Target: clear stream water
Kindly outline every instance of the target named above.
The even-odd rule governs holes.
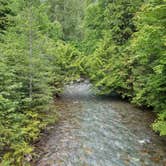
[[[166,138],[160,137],[152,131],[150,125],[154,119],[154,116],[151,112],[139,109],[128,103],[117,99],[112,99],[108,97],[100,98],[94,95],[91,89],[91,85],[87,83],[80,83],[66,86],[65,92],[61,98],[57,103],[62,113],[62,118],[58,124],[51,128],[43,140],[39,143],[40,149],[40,158],[35,164],[35,166],[166,166]]]

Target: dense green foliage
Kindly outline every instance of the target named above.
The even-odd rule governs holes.
[[[8,6],[8,4],[11,2],[8,0],[0,0],[0,34],[3,33],[4,33],[4,32],[9,25],[11,24],[7,16],[8,15],[12,15],[12,12]]]
[[[166,135],[166,98],[165,94],[166,90],[166,60],[165,43],[166,35],[165,24],[166,26],[165,17],[166,4],[164,0],[160,1],[156,0],[144,2],[140,0],[134,1],[123,0],[113,1],[100,0],[98,3],[93,4],[88,8],[87,15],[85,18],[87,31],[89,31],[88,38],[88,47],[86,47],[87,51],[91,53],[88,57],[85,58],[87,62],[84,67],[91,80],[98,90],[100,94],[103,94],[115,92],[119,93],[121,96],[126,97],[132,102],[140,106],[145,106],[152,107],[160,114],[158,119],[152,127],[162,135]],[[95,17],[96,18],[92,21],[91,17]],[[89,48],[96,48],[90,51]]]
[[[84,6],[85,6],[85,0],[48,0],[48,4],[50,5],[50,8],[48,12],[50,18],[52,22],[59,22],[62,26],[62,36],[60,37],[66,41],[68,41],[81,40],[83,35],[82,23]]]
[[[32,142],[37,139],[40,133],[41,129],[45,128],[47,124],[54,122],[57,118],[55,110],[55,106],[53,106],[53,95],[61,92],[64,83],[69,81],[68,77],[70,76],[70,79],[75,76],[72,64],[80,53],[73,47],[69,44],[65,44],[64,42],[59,40],[61,31],[61,26],[58,24],[50,21],[47,15],[47,8],[46,4],[39,1],[32,2],[28,1],[25,2],[17,0],[13,0],[13,3],[8,4],[8,8],[14,13],[12,16],[8,16],[6,19],[12,22],[13,26],[3,28],[7,32],[1,37],[2,41],[0,44],[0,91],[0,149],[2,160],[1,159],[2,165],[25,165],[33,151]]]
[[[39,137],[41,130],[45,128],[48,124],[57,121],[57,115],[53,100],[54,95],[61,93],[65,83],[79,78],[82,74],[89,78],[97,91],[101,94],[108,94],[115,92],[126,98],[133,103],[139,106],[145,106],[153,108],[158,114],[158,118],[153,125],[153,129],[162,135],[166,135],[166,47],[166,23],[165,16],[166,4],[165,0],[134,0],[136,1],[125,0],[38,0],[34,1],[28,0],[0,0],[0,87],[0,157],[1,165],[5,166],[12,165],[26,165],[33,154],[34,150],[32,143]]]
[[[132,40],[131,48],[133,48],[135,56],[133,57],[134,65],[133,73],[134,81],[133,86],[135,94],[133,100],[137,104],[151,106],[155,108],[155,110],[159,112],[159,118],[153,126],[156,131],[160,131],[160,135],[166,135],[166,94],[165,96],[166,88],[166,47],[165,43],[166,39],[166,21],[165,16],[166,6],[165,1],[153,1],[146,5],[142,6],[141,11],[137,14],[136,19],[136,23],[138,28],[138,32],[137,32]]]

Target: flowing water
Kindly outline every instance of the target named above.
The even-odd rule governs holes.
[[[57,103],[62,113],[62,118],[59,123],[49,131],[47,136],[39,143],[41,149],[40,158],[38,162],[34,165],[41,166],[166,166],[166,142],[165,138],[160,137],[152,131],[150,125],[154,119],[154,115],[149,111],[141,110],[126,102],[116,99],[112,99],[108,97],[102,98],[97,97],[92,93],[90,84],[86,83],[78,83],[80,84],[68,85],[61,99]]]

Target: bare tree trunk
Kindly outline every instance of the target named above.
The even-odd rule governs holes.
[[[33,20],[32,15],[32,9],[30,5],[29,20],[29,72],[30,70],[29,74],[30,72],[29,77],[29,97],[32,98],[32,89],[33,77],[32,73],[33,69],[32,70],[33,64],[32,66],[33,61],[32,63],[33,51],[33,41],[32,34],[33,36],[32,32],[33,34],[32,29],[32,18]]]

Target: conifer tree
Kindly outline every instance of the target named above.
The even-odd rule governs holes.
[[[1,54],[0,56],[2,60],[0,74],[3,81],[0,84],[1,93],[0,98],[1,103],[0,107],[1,131],[1,150],[6,149],[6,153],[3,157],[2,165],[8,164],[10,165],[14,164],[18,165],[19,164],[24,165],[25,159],[24,157],[32,152],[33,148],[30,146],[30,142],[37,138],[41,129],[47,124],[46,115],[44,118],[44,115],[49,108],[49,104],[52,100],[51,75],[53,66],[49,66],[50,62],[47,53],[50,50],[44,45],[48,45],[54,42],[54,39],[49,38],[49,33],[47,24],[49,24],[49,20],[47,16],[44,4],[36,1],[35,2],[29,1],[22,3],[19,1],[9,5],[14,5],[14,12],[17,14],[9,19],[14,22],[14,26],[8,28],[1,44],[0,50]]]
[[[51,19],[51,21],[59,21],[62,26],[63,31],[63,35],[62,39],[68,41],[74,41],[81,40],[83,35],[82,23],[84,6],[85,6],[85,1],[81,0],[48,0],[48,4],[50,5],[49,15]]]
[[[8,5],[9,5],[10,1],[11,0],[0,0],[0,33],[4,33],[8,26],[11,24],[9,20],[7,15],[12,15],[13,14],[11,10]]]

